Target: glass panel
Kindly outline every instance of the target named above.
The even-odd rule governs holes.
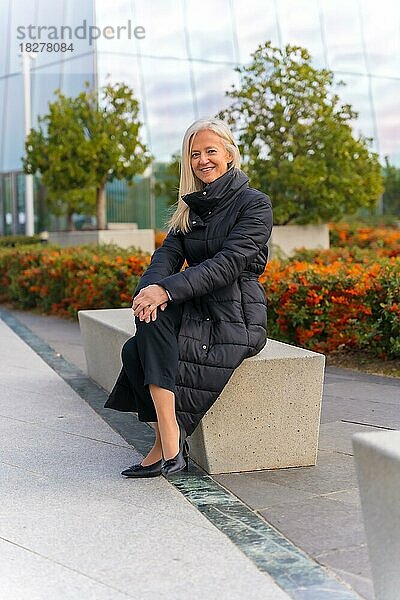
[[[354,132],[356,136],[361,133],[368,137],[374,137],[374,125],[372,108],[369,95],[369,90],[368,77],[361,75],[347,76],[341,78],[346,82],[346,86],[338,86],[336,91],[340,98],[342,104],[349,103],[355,111],[359,113],[357,118],[352,124]]]
[[[163,60],[163,70],[159,69],[160,60],[143,58],[142,62],[147,104],[147,112],[151,134],[151,150],[156,157],[161,160],[169,160],[172,153],[180,149],[183,133],[194,119],[193,99],[187,62],[167,60]]]
[[[61,80],[60,75],[56,73],[54,74],[37,72],[33,74],[32,81],[32,121],[33,127],[37,126],[36,119],[38,115],[43,115],[48,113],[48,103],[56,100],[54,93],[55,90],[60,87]]]
[[[151,56],[155,55],[164,57],[187,58],[183,14],[183,2],[175,0],[153,0],[150,2],[143,2],[143,0],[135,0],[132,4],[135,10],[132,13],[135,25],[143,26],[146,30],[146,34],[145,38],[137,43],[137,49],[144,55]]]
[[[6,115],[4,111],[4,105],[7,82],[7,79],[0,79],[0,174],[3,169],[3,163],[4,153],[3,149],[4,139],[4,134],[3,127],[5,124]]]
[[[318,11],[318,5],[316,1],[304,0],[297,0],[294,2],[291,0],[280,0],[279,5],[279,11],[278,15],[284,44],[300,45],[304,47],[310,52],[314,64],[319,67],[325,66],[325,61],[323,49],[320,23]]]
[[[92,88],[94,84],[94,54],[87,54],[85,55],[78,55],[73,59],[64,61],[63,66],[63,72],[61,80],[61,87],[65,95],[74,96],[83,90],[85,81],[88,81],[91,85]]]
[[[11,33],[10,38],[10,63],[9,72],[13,73],[21,71],[21,50],[19,46],[21,43],[30,42],[28,27],[36,23],[35,14],[35,2],[18,2],[18,0],[13,0],[11,12],[11,25],[10,29]],[[17,29],[21,27],[21,31]]]
[[[372,85],[378,127],[379,141],[379,149],[382,156],[388,154],[400,167],[400,80],[394,80],[373,78]]]
[[[4,134],[4,143],[3,148],[4,152],[3,163],[3,168],[5,171],[18,170],[22,168],[21,157],[24,151],[24,123],[23,98],[22,75],[8,77],[8,90],[6,106],[6,114]]]
[[[371,73],[375,75],[385,75],[394,76],[400,79],[400,37],[399,33],[400,13],[400,6],[398,2],[387,2],[383,4],[379,2],[363,2],[362,7],[362,20],[368,60],[368,66]]]
[[[230,105],[230,99],[225,96],[225,92],[230,89],[232,84],[239,85],[239,74],[231,68],[224,65],[212,64],[205,64],[194,60],[192,64],[193,69],[196,91],[198,112],[201,117],[215,116],[221,110]]]
[[[327,52],[329,67],[334,70],[355,73],[366,73],[366,66],[362,43],[361,28],[358,7],[358,2],[350,2],[347,0],[336,0],[333,2],[330,0],[321,0],[321,4],[325,26],[327,46]]]
[[[233,9],[232,13],[234,22],[233,29],[237,32],[238,46],[239,52],[238,61],[242,63],[248,63],[251,59],[250,54],[254,52],[258,46],[260,44],[270,40],[274,46],[279,46],[279,42],[275,4],[272,0],[255,0],[251,5],[251,10],[249,10],[249,4],[248,0],[237,0],[232,3]]]
[[[9,2],[4,0],[0,4],[0,77],[4,75],[8,71],[7,66],[9,54],[9,43],[8,39],[9,19]]]
[[[100,88],[109,82],[125,82],[134,89],[135,95],[140,99],[142,93],[140,81],[140,64],[136,56],[129,56],[116,54],[100,53],[98,56],[98,83]]]
[[[230,4],[229,0],[220,0],[216,2],[212,0],[204,0],[201,2],[194,0],[185,0],[184,9],[186,12],[186,20],[191,57],[211,61],[235,62],[234,43],[233,39],[232,22],[230,16]]]

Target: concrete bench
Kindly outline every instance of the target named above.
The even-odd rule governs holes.
[[[352,438],[363,516],[373,580],[375,597],[380,600],[397,600],[400,596],[400,480],[400,431],[381,431],[375,432],[356,433]]]
[[[191,458],[210,474],[316,465],[325,359],[324,355],[269,339],[264,349],[257,355],[245,360],[235,371],[221,394],[190,438]],[[131,308],[115,309],[81,310],[78,314],[89,376],[107,391],[112,389],[121,367],[121,348],[125,341],[135,333],[134,315]]]

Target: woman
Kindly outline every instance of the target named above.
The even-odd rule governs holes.
[[[240,169],[240,153],[228,127],[221,119],[198,120],[187,129],[183,141],[179,198],[176,210],[169,222],[170,229],[161,247],[156,250],[134,293],[132,306],[135,317],[136,334],[125,343],[122,349],[123,367],[105,406],[117,410],[138,412],[139,420],[149,422],[155,430],[156,436],[154,446],[140,464],[135,464],[121,473],[128,477],[150,477],[162,474],[170,475],[188,468],[188,446],[186,437],[191,435],[204,415],[218,397],[237,366],[245,359],[258,353],[266,343],[266,297],[258,276],[264,271],[268,256],[267,244],[272,228],[272,211],[270,199],[263,193],[248,186],[248,178]],[[186,258],[189,267],[180,271]]]

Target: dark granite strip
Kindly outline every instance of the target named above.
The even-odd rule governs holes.
[[[216,527],[231,539],[245,555],[253,561],[260,571],[267,572],[282,589],[294,600],[360,600],[360,596],[339,581],[325,568],[318,564],[232,494],[215,481],[191,460],[189,473],[180,473],[169,478],[170,482]],[[150,426],[138,420],[135,414],[112,411],[103,407],[108,394],[79,369],[67,361],[4,308],[0,308],[0,317],[16,333],[52,368],[116,431],[131,445],[144,455],[152,446],[154,435]]]

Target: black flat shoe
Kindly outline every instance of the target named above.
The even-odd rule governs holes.
[[[163,475],[171,475],[179,472],[183,470],[188,471],[189,451],[189,447],[188,443],[186,439],[186,432],[181,424],[179,424],[180,431],[179,444],[179,450],[176,456],[170,459],[166,460],[162,462],[161,470]]]
[[[161,475],[162,459],[150,465],[144,466],[140,464],[135,464],[130,467],[122,472],[121,474],[127,477],[136,478],[140,478],[153,477]]]

